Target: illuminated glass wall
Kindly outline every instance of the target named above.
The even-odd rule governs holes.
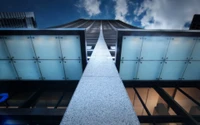
[[[25,35],[11,35],[9,36],[1,36],[0,43],[0,80],[17,80],[15,79],[22,80],[79,80],[82,74],[82,58],[81,54],[80,35],[61,35],[57,36],[53,35],[31,35],[33,36]]]
[[[120,68],[119,69],[120,75],[123,80],[200,80],[200,38],[196,37],[184,37],[176,36],[178,37],[156,36],[123,36],[122,41],[120,64]]]

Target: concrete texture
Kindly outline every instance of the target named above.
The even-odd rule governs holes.
[[[99,38],[89,62],[77,87],[66,111],[60,124],[63,125],[138,125],[140,124],[127,94],[114,63],[109,52],[104,40],[102,30],[101,30]]]

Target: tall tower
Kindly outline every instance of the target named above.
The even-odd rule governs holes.
[[[0,28],[36,28],[37,24],[36,25],[35,17],[33,12],[0,12]]]
[[[130,25],[119,20],[92,20],[82,19],[78,19],[78,20],[65,24],[57,26],[51,27],[52,28],[86,28],[85,34],[86,34],[87,55],[88,60],[89,59],[97,42],[99,35],[100,31],[100,27],[102,24],[102,28],[105,41],[108,48],[112,56],[113,60],[115,60],[116,56],[117,35],[117,30],[120,29],[140,29],[137,27],[133,27],[135,26]]]
[[[97,125],[120,125],[127,124],[136,125],[140,124],[151,125],[163,124],[176,125],[184,124],[193,125],[198,125],[200,117],[199,103],[200,61],[200,31],[174,30],[152,30],[140,29],[125,23],[118,20],[100,20],[78,19],[78,20],[65,24],[45,29],[4,28],[0,28],[0,123],[12,125],[23,124],[69,125],[79,124],[88,125],[94,124]]]

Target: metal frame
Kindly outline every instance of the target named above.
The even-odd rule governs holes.
[[[157,80],[150,80],[152,81],[148,80],[150,81],[144,80],[123,80],[124,86],[127,87],[151,87],[155,86],[166,87],[200,87],[200,81],[181,81],[167,80],[163,81]]]
[[[54,109],[58,109],[57,108],[61,102],[64,97],[66,93],[65,91],[64,91],[61,96],[56,105],[54,108]]]
[[[13,119],[17,119],[22,120],[26,119],[31,122],[31,120],[36,120],[39,124],[41,119],[45,119],[44,123],[49,123],[50,120],[47,118],[56,119],[57,119],[57,123],[58,125],[65,111],[65,109],[57,109],[58,106],[63,99],[63,98],[66,94],[66,92],[70,92],[68,91],[74,92],[78,83],[78,81],[70,81],[72,82],[67,81],[67,83],[64,81],[40,81],[42,82],[34,81],[21,81],[17,84],[12,81],[11,80],[9,84],[8,80],[7,83],[1,83],[0,86],[4,86],[7,85],[9,91],[14,91],[17,87],[20,89],[15,92],[33,92],[33,94],[24,102],[29,105],[25,107],[20,107],[24,109],[12,109],[8,108],[4,109],[0,109],[0,118],[12,117]],[[156,82],[159,84],[151,84],[150,87],[153,87],[160,96],[161,97],[167,102],[168,106],[172,108],[174,110],[177,115],[166,115],[168,116],[163,115],[155,116],[156,115],[151,115],[149,111],[137,90],[136,91],[137,84],[136,86],[132,86],[142,105],[146,111],[148,115],[149,116],[138,116],[139,119],[141,123],[150,123],[154,124],[159,123],[187,123],[190,125],[198,125],[197,121],[200,122],[200,115],[194,115],[194,116],[189,114],[170,96],[159,86],[160,82]],[[38,108],[30,109],[29,107],[34,104],[34,103],[41,94],[41,93],[42,92],[63,92],[54,108],[55,109],[36,109]],[[43,88],[41,92],[34,92],[40,88]],[[172,87],[176,88],[178,86],[174,85],[176,86],[166,86],[168,87]],[[194,98],[193,100],[191,96],[190,100],[194,101],[195,100]],[[48,113],[47,117],[43,114]],[[59,86],[56,86],[58,82]],[[48,82],[48,86],[46,85]],[[142,84],[144,83],[139,83]],[[189,86],[184,86],[187,87]]]
[[[184,123],[188,123],[188,125],[198,125],[199,120],[200,121],[197,117],[200,117],[200,115],[195,115],[193,116],[186,112],[174,99],[173,94],[172,97],[167,94],[164,90],[157,85],[153,85],[155,86],[153,87],[159,95],[159,96],[163,98],[168,105],[170,107],[175,111],[177,115],[172,115],[174,116],[168,115],[152,116],[149,111],[142,99],[140,95],[136,89],[137,88],[133,88],[140,101],[142,104],[142,105],[146,111],[148,115],[149,116],[140,116],[138,117],[140,121],[140,122],[145,123],[153,123],[151,124],[160,123],[168,123],[173,122],[177,123],[180,122]],[[191,100],[197,104],[199,106],[200,106],[198,102],[182,90],[178,88],[175,88],[175,90],[176,92],[176,89],[181,90],[181,92],[185,95]]]
[[[35,123],[39,124],[41,123],[49,125],[59,125],[64,113],[65,113],[66,110],[64,109],[0,109],[0,122],[3,123],[8,117],[12,117],[13,120],[19,120],[26,119],[24,120],[28,123]],[[154,121],[157,123],[186,123],[187,121],[187,117],[183,116],[138,116],[139,121],[142,123],[153,123]],[[200,122],[200,116],[192,116],[196,121]],[[189,125],[191,125],[190,123]]]
[[[199,37],[200,35],[200,31],[194,31],[190,30],[192,31],[185,30],[187,31],[179,30],[148,30],[134,29],[130,29],[126,30],[128,29],[122,30],[124,29],[118,29],[118,36],[117,53],[117,60],[116,65],[118,70],[119,70],[121,55],[121,50],[122,46],[123,36],[182,36],[195,37]]]
[[[186,123],[190,125],[198,125],[199,123],[188,113],[174,100],[173,100],[171,96],[170,96],[161,88],[157,86],[154,87],[154,88],[157,93],[163,98],[164,101],[165,99],[165,103],[166,101],[168,105],[174,110],[176,114],[182,116],[186,117]]]
[[[1,92],[3,88],[3,92],[14,92],[19,91],[17,92],[24,91],[34,91],[39,88],[44,88],[45,90],[52,91],[52,90],[56,91],[60,91],[64,89],[66,89],[66,91],[74,91],[79,81],[77,80],[62,80],[64,81],[56,80],[53,81],[49,80],[42,81],[20,80],[3,80],[5,81],[0,81],[1,90]],[[163,82],[157,81],[123,81],[125,87],[129,87],[134,88],[132,87],[143,88],[152,87],[156,86],[165,87],[175,87],[173,88],[180,87],[200,87],[199,81],[161,81]],[[48,83],[48,87],[47,85]],[[59,83],[59,87],[58,85]]]
[[[39,88],[37,91],[32,93],[29,97],[23,104],[18,107],[21,108],[30,108],[32,106],[33,107],[36,103],[38,99],[43,92],[43,89]]]
[[[32,30],[28,29],[2,29],[0,30],[0,34],[1,36],[5,36],[5,37],[9,35],[30,35],[28,36],[35,35],[79,35],[80,37],[81,54],[82,58],[81,60],[82,62],[82,70],[83,72],[85,68],[87,63],[86,47],[85,38],[85,29],[83,28],[78,28],[80,29],[74,28],[70,28],[72,29],[50,29],[46,30],[30,29]],[[40,68],[37,60],[39,60],[36,58],[35,59],[37,63],[37,65],[39,69],[40,70]],[[15,71],[16,73],[19,80],[20,80],[19,76],[18,75],[16,69]],[[42,78],[43,80],[43,77],[41,71],[40,71],[40,75]],[[31,41],[32,43],[32,37],[30,37]],[[34,46],[32,44],[32,46],[34,50]],[[12,59],[10,59],[12,63],[13,63]],[[36,54],[34,51],[35,57],[36,55]],[[1,79],[0,81],[2,81]],[[13,65],[14,67],[14,64]],[[14,68],[15,70],[15,67]],[[66,78],[66,75],[65,76]]]
[[[194,125],[196,125],[196,124],[193,120],[197,121],[200,121],[200,115],[198,116],[193,116],[189,115],[188,113],[184,111],[184,109],[180,107],[181,106],[177,104],[173,98],[166,94],[166,92],[159,87],[158,88],[158,84],[156,85],[152,85],[158,93],[168,104],[171,108],[172,107],[176,109],[176,116],[156,116],[152,115],[146,116],[138,116],[139,119],[141,123],[168,123],[173,122],[177,123],[179,122],[188,123],[192,124],[191,120],[191,116],[192,117],[193,121]],[[15,83],[10,83],[7,81],[9,83],[0,84],[0,86],[4,86],[7,85],[9,91],[13,91],[17,88],[20,88],[15,92],[32,92],[34,93],[38,88],[42,88],[44,92],[67,92],[69,91],[74,92],[78,83],[78,81],[70,81],[72,82],[67,81],[67,83],[64,81],[57,81],[58,82],[57,84],[56,81],[42,81],[41,82],[35,81],[29,81],[25,82],[19,81],[22,83],[13,84]],[[16,119],[22,120],[26,119],[31,121],[32,120],[36,120],[38,124],[42,118],[46,119],[45,123],[47,123],[51,120],[47,118],[56,119],[58,119],[58,125],[64,113],[65,109],[63,109],[63,114],[58,115],[58,110],[56,109],[51,109],[51,111],[48,111],[48,115],[47,116],[41,115],[46,112],[45,109],[36,109],[38,108],[31,109],[27,109],[27,108],[20,110],[22,109],[12,109],[9,108],[5,109],[0,109],[0,114],[0,118],[12,117],[13,119],[18,118]],[[144,107],[146,106],[141,98],[139,94],[140,93],[135,92],[143,106]],[[28,100],[24,102],[32,102],[28,104],[30,106],[32,105],[35,99],[28,99]],[[59,100],[58,98],[57,106],[61,102],[63,98],[63,93],[60,98]],[[30,112],[28,111],[25,112],[24,110],[30,110]],[[1,113],[7,113],[6,115]],[[147,109],[144,110],[148,110],[148,108],[146,107]],[[173,86],[169,86],[167,87],[171,87]],[[38,93],[38,95],[42,95],[40,94]],[[52,113],[52,116],[48,116],[51,115]],[[47,85],[48,82],[48,87]]]
[[[70,91],[70,92],[75,90],[76,86],[77,86],[79,81],[77,80],[71,80],[55,81],[51,81],[47,80],[43,81],[38,81],[18,80],[12,80],[8,81],[0,81],[0,85],[4,90],[4,92],[36,92],[34,91],[40,88],[43,88],[45,92],[46,91],[53,91],[57,92],[65,90],[66,91]],[[59,87],[58,85],[59,83]]]
[[[138,92],[136,88],[133,88],[135,92],[138,97],[138,98],[140,101],[145,110],[149,117],[150,115],[151,117],[151,114],[145,104]]]
[[[200,32],[198,31],[192,31],[184,30],[186,31],[180,30],[151,30],[133,29],[128,29],[122,30],[124,29],[118,29],[118,38],[117,49],[116,66],[118,71],[120,70],[121,54],[122,50],[122,46],[123,36],[169,36],[167,37],[180,36],[197,37],[199,37],[200,36]],[[189,80],[183,80],[182,75],[183,77],[184,73],[185,72],[181,73],[180,80],[171,80],[173,81],[167,80],[159,80],[161,79],[160,77],[162,73],[163,66],[163,62],[162,65],[159,71],[160,71],[159,76],[157,80],[146,80],[146,82],[144,81],[138,80],[137,75],[136,78],[132,80],[128,80],[124,81],[124,84],[128,86],[131,86],[131,84],[137,85],[138,82],[143,82],[144,84],[140,86],[145,86],[148,84],[150,88],[151,86],[149,82],[153,83],[155,86],[155,83],[159,81],[159,85],[160,84],[164,86],[172,86],[169,84],[174,84],[175,81],[177,86],[178,85],[184,86],[180,84],[182,83],[186,83],[183,85],[190,86],[200,86],[195,83],[199,81],[200,81],[200,80],[191,81]],[[137,63],[137,65],[138,65],[136,69],[137,71],[136,75],[138,74],[138,70],[140,66],[139,65],[141,64]],[[192,50],[191,50],[190,55],[191,57],[191,53],[192,53],[197,40],[196,40]],[[191,60],[189,59],[185,61],[187,62]],[[139,59],[135,61],[140,61],[140,59]],[[164,59],[160,61],[165,61],[165,59]],[[170,40],[167,41],[170,43]],[[167,52],[168,51],[166,51],[165,56]],[[185,70],[187,67],[186,65]],[[165,83],[167,82],[168,84]],[[188,84],[190,83],[191,85]],[[146,85],[144,85],[145,83]],[[168,45],[169,47],[169,44]]]
[[[200,103],[197,101],[192,97],[181,89],[179,88],[177,88],[180,92],[184,94],[185,96],[191,100],[197,105],[200,107]]]
[[[161,116],[138,116],[139,121],[142,123],[154,123],[152,122],[161,123],[183,123],[187,122],[187,117],[181,116],[174,116],[165,115]],[[200,116],[192,116],[196,121],[200,122]]]

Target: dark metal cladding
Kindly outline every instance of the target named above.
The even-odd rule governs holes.
[[[34,13],[32,12],[0,12],[0,28],[36,28],[37,26],[35,19]]]

